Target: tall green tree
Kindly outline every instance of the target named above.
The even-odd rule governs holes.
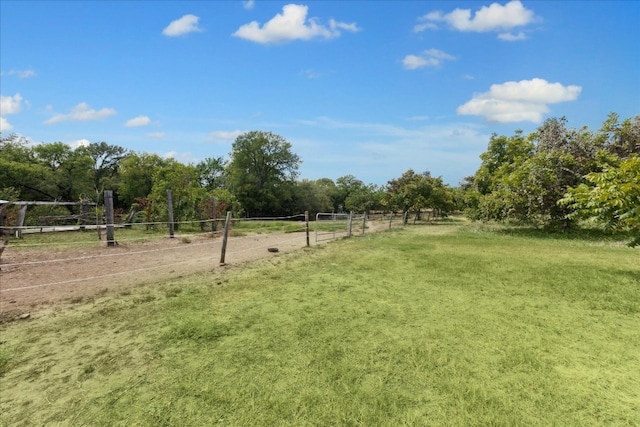
[[[202,200],[209,198],[206,190],[201,187],[198,172],[195,166],[191,165],[185,165],[173,159],[168,159],[162,167],[156,169],[153,178],[153,185],[150,198],[153,204],[153,208],[157,218],[167,219],[167,190],[171,190],[172,194],[174,221],[182,221],[196,219],[200,217],[200,208]]]
[[[467,212],[471,218],[486,220],[506,220],[537,225],[570,226],[572,222],[567,218],[568,209],[556,202],[566,193],[567,189],[582,182],[583,176],[598,167],[598,152],[600,144],[588,128],[574,129],[568,127],[566,118],[548,118],[536,131],[525,137],[519,130],[513,137],[492,135],[487,151],[481,155],[482,163],[466,193]]]
[[[452,211],[455,207],[453,191],[445,185],[440,177],[436,178],[431,176],[430,172],[426,171],[419,174],[410,169],[404,173],[401,177],[388,181],[386,188],[385,204],[392,209],[402,211],[403,213],[414,212],[417,219],[423,209],[431,209],[441,214]]]
[[[587,182],[569,190],[563,199],[559,200],[560,205],[567,206],[573,210],[571,216],[581,218],[590,218],[602,223],[609,229],[629,229],[633,231],[635,237],[630,245],[635,246],[640,245],[640,157],[634,154],[620,161],[618,165],[606,164],[601,172],[592,172],[585,176]]]
[[[120,200],[128,207],[137,201],[135,200],[147,198],[152,192],[154,181],[154,177],[158,172],[167,162],[159,156],[155,154],[143,153],[131,153],[120,162],[119,177],[120,175],[120,184],[118,190]]]
[[[312,218],[318,213],[325,212],[332,212],[333,206],[329,191],[325,181],[318,180],[316,181],[304,179],[295,183],[291,214],[301,213],[307,210]]]
[[[226,172],[226,161],[221,157],[208,157],[196,164],[196,168],[199,174],[200,180],[202,187],[210,191],[217,189],[225,188]]]
[[[233,144],[228,168],[229,186],[249,216],[274,215],[282,214],[287,211],[287,205],[292,201],[294,186],[301,160],[292,150],[292,146],[284,137],[270,132],[256,131],[251,131],[238,136]]]
[[[118,174],[121,160],[127,156],[128,150],[122,147],[115,145],[111,145],[105,142],[96,142],[80,148],[90,156],[93,162],[91,173],[93,178],[93,184],[96,197],[99,199],[102,192],[107,189],[116,191],[118,186]]]
[[[637,115],[632,118],[628,118],[620,122],[618,114],[614,113],[610,114],[601,127],[599,131],[598,138],[601,146],[605,149],[621,158],[625,158],[633,154],[640,155],[640,115]]]
[[[352,175],[345,175],[336,179],[336,191],[334,194],[334,208],[336,212],[343,212],[351,210],[354,207],[348,204],[347,200],[352,199],[358,194],[360,194],[366,191],[366,185],[364,182]],[[357,211],[360,209],[353,209]]]
[[[345,199],[345,210],[359,213],[364,212],[368,213],[372,210],[378,210],[383,208],[382,201],[384,197],[384,189],[374,184],[369,184],[353,189]]]
[[[0,137],[0,188],[13,188],[12,195],[17,190],[19,199],[26,201],[40,200],[45,201],[51,201],[59,198],[52,171],[45,165],[39,161],[35,152],[26,139],[16,134]]]
[[[44,166],[48,168],[52,176],[52,182],[57,188],[56,192],[58,200],[67,201],[76,201],[81,198],[85,198],[93,192],[93,184],[89,172],[93,163],[91,157],[82,149],[73,149],[68,145],[61,142],[55,142],[53,143],[43,143],[35,146],[33,149],[39,162]]]
[[[501,135],[493,134],[490,139],[487,150],[479,156],[482,161],[481,165],[474,178],[474,185],[480,194],[488,194],[497,189],[502,179],[510,174],[526,160],[532,156],[535,150],[535,147],[531,139],[523,136],[522,131],[518,130],[513,136],[509,137]]]

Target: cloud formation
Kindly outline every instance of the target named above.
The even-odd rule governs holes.
[[[137,127],[146,126],[150,124],[151,122],[150,118],[146,116],[138,116],[127,121],[125,124],[126,127]]]
[[[69,144],[72,148],[87,147],[90,145],[90,141],[87,139],[80,139]]]
[[[430,49],[424,51],[417,55],[409,54],[403,60],[403,65],[405,69],[412,70],[425,67],[438,67],[446,60],[453,60],[457,59],[453,56],[437,49]]]
[[[346,23],[337,21],[330,19],[328,27],[320,24],[316,18],[311,18],[307,19],[308,10],[308,6],[302,5],[288,4],[283,7],[282,13],[280,13],[261,26],[256,20],[242,26],[232,35],[237,37],[258,43],[266,44],[273,43],[282,43],[297,40],[309,40],[315,38],[322,38],[329,39],[341,36],[341,30],[355,32],[360,30],[356,23]]]
[[[210,135],[216,140],[234,140],[245,132],[240,130],[235,130],[233,131],[213,131]]]
[[[510,33],[502,33],[498,35],[498,39],[505,41],[515,41],[524,40],[528,38],[524,32],[520,32],[516,34]]]
[[[0,133],[13,129],[13,127],[4,117],[0,116]]]
[[[507,41],[523,40],[527,36],[522,32],[514,35],[508,31],[518,27],[523,27],[533,22],[536,18],[533,11],[524,7],[520,0],[513,0],[503,5],[494,2],[489,6],[483,6],[472,15],[471,9],[463,9],[457,8],[448,14],[437,11],[431,12],[419,18],[419,23],[414,28],[414,32],[421,32],[428,29],[433,30],[438,29],[440,23],[444,23],[456,30],[466,32],[487,32],[496,31],[501,32],[498,37],[502,40]]]
[[[243,8],[247,10],[250,10],[254,8],[255,4],[255,0],[245,0],[247,1],[243,1]]]
[[[530,80],[514,81],[491,85],[490,91],[474,95],[471,100],[457,108],[457,113],[461,115],[475,115],[482,116],[488,121],[504,123],[527,121],[538,123],[542,121],[542,116],[550,111],[547,104],[551,104],[576,100],[583,88],[575,85],[564,86],[559,83],[550,83],[543,79],[534,78]]]
[[[23,98],[18,92],[13,96],[0,96],[0,115],[3,116],[9,114],[14,114],[20,112],[22,107],[22,102]]]
[[[4,132],[13,129],[13,127],[8,121],[5,116],[11,114],[15,114],[21,111],[23,98],[18,92],[14,96],[0,96],[0,132]]]
[[[91,109],[87,103],[83,102],[72,108],[70,113],[66,114],[58,114],[43,122],[46,124],[52,124],[67,121],[91,121],[100,120],[116,114],[116,110],[109,108],[104,108],[100,110]]]
[[[16,70],[12,69],[11,71],[5,72],[0,73],[1,75],[12,76],[16,76],[21,79],[28,78],[36,76],[36,75],[35,71],[31,69],[21,70]]]
[[[187,14],[178,19],[173,21],[163,30],[162,34],[169,37],[174,37],[183,35],[188,33],[195,32],[200,32],[205,30],[198,27],[199,17],[191,14]]]

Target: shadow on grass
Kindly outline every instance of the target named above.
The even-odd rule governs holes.
[[[406,225],[417,225],[440,226],[445,225],[447,226],[468,224],[470,222],[465,217],[457,216],[450,216],[446,217],[430,218],[431,219],[424,218],[416,220],[412,218],[409,218]]]
[[[563,230],[543,228],[516,226],[507,226],[494,228],[494,232],[504,235],[542,239],[569,240],[576,240],[594,242],[631,242],[635,237],[631,231],[612,231],[599,228],[575,228],[567,230]]]

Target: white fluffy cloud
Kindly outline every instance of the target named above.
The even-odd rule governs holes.
[[[87,139],[82,139],[75,141],[68,145],[70,145],[73,149],[80,147],[86,147],[90,145],[90,141]]]
[[[0,116],[0,133],[3,132],[13,129],[13,127],[4,117]]]
[[[483,116],[486,120],[503,123],[526,121],[537,123],[542,121],[542,116],[549,111],[548,104],[571,101],[576,100],[583,88],[574,85],[564,86],[559,83],[550,83],[543,79],[535,78],[530,80],[524,80],[517,82],[512,81],[501,84],[495,84],[491,86],[489,91],[474,95],[471,100],[457,108],[457,113],[461,115],[474,115]]]
[[[72,108],[70,113],[66,114],[58,114],[43,122],[46,124],[52,124],[67,121],[89,121],[100,120],[116,114],[116,110],[109,108],[104,108],[100,110],[91,109],[88,104],[83,102]]]
[[[13,96],[0,96],[0,115],[4,116],[8,114],[14,114],[20,112],[22,107],[22,102],[23,98],[18,92]]]
[[[430,49],[422,52],[418,55],[409,54],[403,60],[403,65],[405,69],[412,70],[425,67],[437,67],[441,65],[443,61],[456,59],[455,57],[437,49]]]
[[[0,132],[4,132],[13,129],[13,127],[8,121],[5,116],[11,114],[15,114],[21,111],[23,98],[18,92],[14,96],[0,96]]]
[[[471,9],[463,9],[457,8],[448,14],[437,11],[431,12],[419,18],[420,23],[413,28],[416,33],[429,29],[439,29],[439,23],[445,23],[454,29],[459,31],[478,32],[501,31],[499,38],[506,41],[513,41],[525,39],[525,34],[521,32],[515,35],[506,31],[532,23],[536,18],[533,11],[524,7],[520,0],[513,0],[503,5],[494,2],[489,6],[483,6],[472,15]]]
[[[140,127],[149,125],[151,122],[150,118],[146,116],[138,116],[127,121],[125,124],[126,127]]]
[[[172,37],[178,36],[193,32],[197,32],[204,31],[198,27],[199,17],[191,14],[187,14],[178,19],[171,22],[162,32],[165,36]]]
[[[283,8],[282,13],[277,14],[272,19],[261,26],[257,21],[253,21],[240,27],[233,35],[240,38],[263,44],[285,42],[296,40],[309,40],[317,37],[329,39],[341,36],[341,30],[353,32],[361,30],[355,23],[344,23],[330,19],[328,27],[320,24],[316,18],[307,18],[308,11],[308,7],[304,5],[287,4]]]
[[[250,10],[254,8],[255,4],[255,0],[245,0],[247,1],[243,1],[243,8],[247,10]]]

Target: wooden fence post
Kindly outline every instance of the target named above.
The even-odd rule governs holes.
[[[174,219],[173,215],[172,196],[172,192],[169,188],[167,191],[167,204],[168,214],[169,232],[169,236],[170,238],[174,238]]]
[[[82,198],[81,203],[81,213],[80,230],[85,230],[87,222],[88,212],[88,205],[86,200]]]
[[[394,212],[391,212],[389,222],[389,229],[393,228],[392,227],[392,222],[394,214]]]
[[[362,227],[362,233],[364,236],[365,232],[365,229],[366,225],[367,215],[366,210],[363,214]]]
[[[228,210],[226,217],[225,225],[224,228],[222,245],[221,252],[220,265],[225,265],[225,261],[226,249],[229,231],[231,221],[231,217],[232,213]]]
[[[211,223],[211,232],[213,233],[215,232],[217,228],[216,217],[216,208],[215,199],[212,195],[210,198],[210,217],[212,222]]]
[[[332,224],[333,237],[335,240],[336,236],[336,223],[335,225],[336,219],[336,215],[337,214],[333,213],[332,218],[333,223]]]
[[[305,222],[306,242],[306,246],[309,247],[310,245],[309,226],[309,212],[307,211],[305,211]]]
[[[106,238],[108,247],[115,246],[115,241],[114,232],[115,226],[114,221],[113,196],[113,192],[110,190],[105,190],[104,193],[105,208],[106,222]]]
[[[353,211],[350,211],[347,224],[347,237],[351,237],[352,235],[352,225],[353,215]]]
[[[22,236],[22,227],[23,227],[26,214],[27,206],[28,205],[24,204],[20,206],[16,223],[17,226],[15,236],[17,238],[21,238]]]

